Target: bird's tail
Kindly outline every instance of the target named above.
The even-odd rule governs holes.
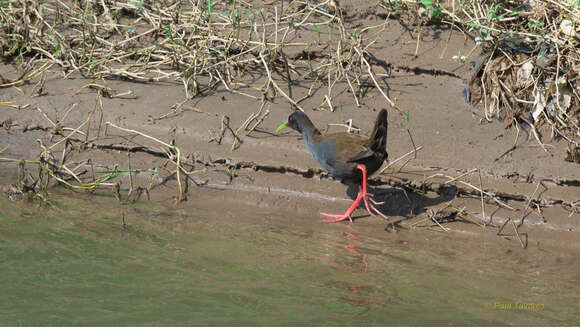
[[[387,153],[386,148],[387,139],[388,123],[388,114],[386,109],[382,109],[379,113],[373,129],[370,136],[371,144],[371,148],[374,152],[381,153]]]

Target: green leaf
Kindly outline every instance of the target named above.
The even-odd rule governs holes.
[[[436,18],[441,16],[442,12],[442,8],[439,6],[437,6],[433,12],[431,16],[432,18]]]

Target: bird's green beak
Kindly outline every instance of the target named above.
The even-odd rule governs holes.
[[[277,133],[284,129],[284,128],[288,127],[288,121],[285,121],[285,122],[281,124],[281,125],[277,127],[276,132]]]

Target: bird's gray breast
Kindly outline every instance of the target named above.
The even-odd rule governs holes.
[[[340,179],[348,177],[352,172],[354,165],[343,161],[338,158],[336,149],[332,142],[327,140],[318,144],[314,142],[308,142],[308,145],[310,152],[315,160],[317,161],[322,168],[328,172],[334,177]]]
[[[316,144],[313,140],[312,142],[308,142],[308,145],[310,152],[315,160],[319,163],[322,168],[332,174],[332,168],[329,164],[329,160],[332,161],[336,159],[336,154],[335,149],[332,143],[328,141],[322,142],[320,144]]]

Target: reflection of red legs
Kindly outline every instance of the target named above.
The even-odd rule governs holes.
[[[382,218],[389,219],[379,211],[374,205],[379,205],[383,203],[376,202],[371,198],[369,197],[373,195],[367,192],[367,173],[366,168],[363,164],[359,164],[355,167],[362,171],[363,178],[362,179],[362,187],[360,188],[356,198],[355,199],[352,204],[343,215],[330,214],[324,213],[320,214],[326,217],[333,218],[335,219],[325,220],[323,222],[332,223],[343,221],[347,219],[352,222],[352,214],[358,207],[361,201],[365,204],[365,208],[370,215],[375,216],[375,213],[379,214]]]

